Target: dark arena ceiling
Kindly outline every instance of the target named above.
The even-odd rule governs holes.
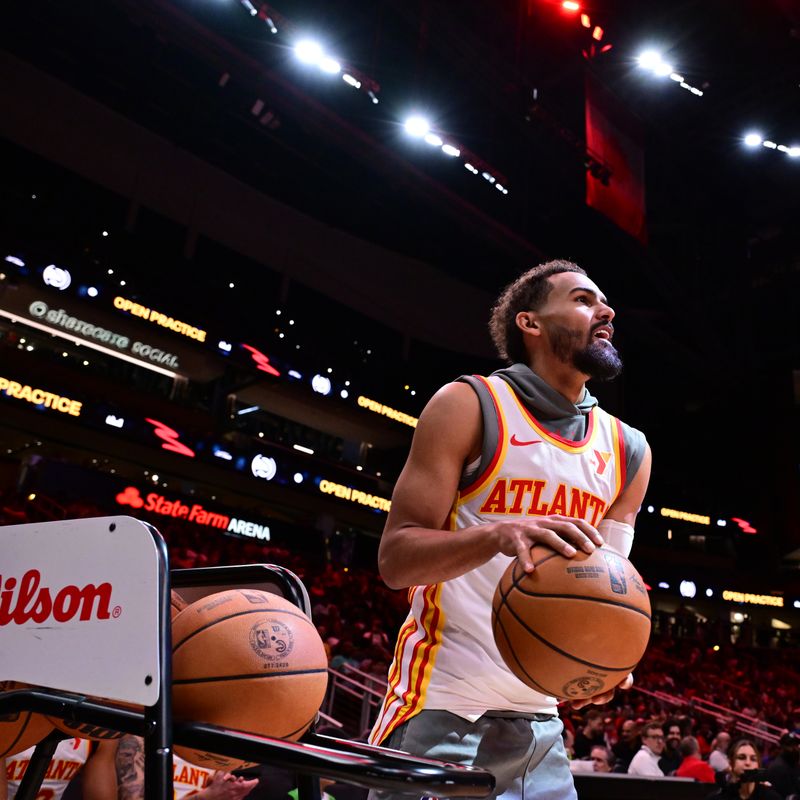
[[[435,387],[463,372],[494,368],[481,309],[519,270],[546,258],[571,258],[585,267],[614,304],[625,373],[617,385],[592,387],[609,408],[646,432],[654,451],[654,487],[688,507],[710,508],[756,521],[766,537],[753,544],[751,557],[773,564],[799,546],[796,432],[800,234],[800,133],[800,4],[786,0],[602,1],[570,11],[552,0],[323,2],[278,0],[269,5],[228,0],[108,0],[102,3],[43,1],[6,8],[1,35],[8,101],[3,109],[3,238],[43,225],[66,246],[79,247],[76,219],[125,220],[125,203],[104,205],[85,185],[99,185],[126,199],[137,195],[114,184],[115,171],[148,156],[109,140],[108,147],[82,146],[67,120],[90,125],[70,91],[130,124],[238,183],[377,249],[354,252],[330,248],[323,268],[304,267],[283,253],[279,271],[325,295],[346,288],[354,310],[433,347],[413,363],[413,346],[388,355],[379,369],[397,372],[411,369],[421,389],[407,410],[417,414]],[[644,162],[647,245],[639,242],[585,203],[587,172],[584,91],[587,75],[609,92],[639,139]],[[187,282],[186,204],[166,199],[158,213],[175,221],[184,233],[152,233],[163,259],[140,258],[137,278],[204,308],[220,283],[219,266],[197,257],[199,273]],[[293,47],[304,37],[316,38],[361,88],[298,61]],[[453,159],[405,133],[404,120],[418,112],[464,152]],[[75,193],[75,216],[48,217],[26,205],[26,180],[45,195]],[[252,252],[251,292],[234,312],[256,320],[264,288]],[[647,48],[658,49],[682,81],[652,75],[636,59]],[[504,181],[508,194],[464,168],[467,152]],[[406,277],[409,263],[442,276],[444,290]],[[746,147],[743,137],[753,130],[782,147]],[[245,200],[225,193],[196,201],[224,207]],[[352,324],[319,316],[316,335],[324,339],[326,326]],[[32,118],[53,120],[33,136],[26,126]],[[28,91],[46,81],[53,95]]]

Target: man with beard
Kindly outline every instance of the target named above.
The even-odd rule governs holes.
[[[668,719],[664,726],[666,735],[664,751],[659,761],[659,766],[664,775],[671,775],[679,768],[685,756],[681,754],[680,747],[681,741],[683,737],[681,724],[676,719]]]
[[[499,354],[512,365],[487,377],[464,377],[438,391],[420,416],[408,460],[397,483],[378,557],[383,580],[392,588],[410,587],[411,611],[398,637],[386,695],[370,741],[431,758],[488,768],[496,777],[495,797],[570,800],[576,797],[554,698],[532,690],[516,678],[502,661],[491,632],[491,601],[499,578],[515,556],[527,573],[533,570],[531,547],[541,543],[568,557],[606,544],[627,556],[633,540],[633,526],[650,477],[650,452],[643,435],[598,408],[584,384],[590,378],[611,379],[621,372],[621,362],[612,342],[614,312],[599,289],[575,263],[556,260],[529,270],[504,290],[491,312],[490,330]],[[576,707],[609,701],[614,691],[576,703]]]

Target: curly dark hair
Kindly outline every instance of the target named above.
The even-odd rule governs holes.
[[[538,310],[546,301],[553,287],[548,278],[553,275],[566,272],[573,272],[586,275],[584,270],[572,262],[558,259],[546,262],[528,270],[506,287],[501,293],[491,311],[489,326],[491,336],[499,356],[510,363],[527,362],[528,358],[521,331],[516,327],[516,316],[520,311]]]

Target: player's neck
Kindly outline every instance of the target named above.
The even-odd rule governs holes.
[[[539,377],[573,404],[577,405],[584,397],[586,376],[579,372],[572,366],[554,358],[534,355],[530,358],[529,366]]]

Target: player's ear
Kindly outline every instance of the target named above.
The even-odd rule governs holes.
[[[515,320],[517,326],[522,332],[536,336],[541,335],[541,329],[538,324],[537,319],[537,315],[532,311],[522,311],[517,314]]]

